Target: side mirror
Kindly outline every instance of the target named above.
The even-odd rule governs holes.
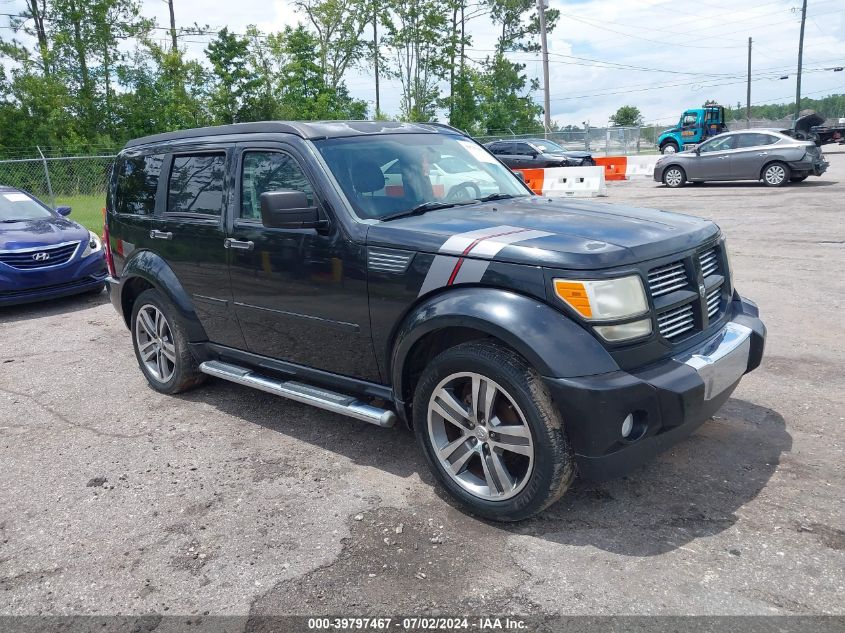
[[[699,147],[696,147],[694,150],[694,151],[696,155],[700,155],[701,153],[701,151]]]
[[[263,227],[272,228],[300,229],[309,228],[320,228],[326,226],[326,221],[321,219],[318,207],[309,206],[305,192],[292,190],[275,191],[265,192],[260,195],[260,208]]]
[[[56,211],[59,215],[67,217],[71,213],[72,209],[70,206],[58,206],[60,207],[56,207]]]

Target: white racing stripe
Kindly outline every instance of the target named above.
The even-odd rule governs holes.
[[[459,283],[476,283],[480,281],[490,264],[490,260],[506,246],[527,240],[549,236],[548,232],[504,225],[492,227],[453,235],[440,247],[440,253],[434,258],[419,292],[420,296],[438,288]]]

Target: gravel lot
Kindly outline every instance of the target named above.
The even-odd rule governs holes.
[[[727,405],[694,436],[626,478],[599,485],[577,482],[567,496],[536,519],[510,526],[483,523],[456,511],[436,488],[408,431],[383,430],[219,381],[180,397],[163,397],[147,387],[134,358],[128,333],[103,294],[0,311],[0,614],[394,614],[398,613],[645,614],[844,614],[845,594],[845,455],[845,352],[841,328],[845,287],[845,147],[825,149],[832,164],[827,176],[778,190],[754,184],[711,184],[672,191],[645,180],[609,184],[607,203],[625,202],[706,216],[718,222],[729,237],[737,287],[759,304],[770,335],[764,366],[744,380]]]

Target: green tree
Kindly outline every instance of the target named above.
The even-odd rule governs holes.
[[[259,87],[260,81],[249,64],[250,42],[247,38],[229,32],[228,28],[223,28],[206,48],[206,55],[210,64],[214,85],[211,95],[210,109],[215,121],[223,124],[238,122],[249,119],[247,102],[253,90]]]
[[[435,119],[437,103],[440,92],[438,83],[446,77],[448,71],[449,51],[441,44],[450,37],[449,23],[446,18],[448,7],[446,0],[385,0],[382,6],[381,22],[385,25],[386,34],[382,42],[388,51],[387,58],[391,75],[399,79],[402,91],[401,108],[401,118],[412,121],[431,121]]]
[[[369,44],[364,37],[364,28],[368,26],[372,11],[365,0],[295,0],[295,4],[307,17],[316,34],[317,50],[324,81],[329,88],[336,89],[340,86],[345,72],[360,61],[369,50]]]
[[[610,117],[610,121],[616,126],[623,127],[637,126],[642,125],[643,118],[638,107],[628,105],[619,108],[615,114]]]

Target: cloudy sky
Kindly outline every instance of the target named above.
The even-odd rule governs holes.
[[[794,98],[801,1],[721,0],[688,3],[675,0],[548,0],[562,15],[549,40],[552,117],[561,124],[603,125],[620,105],[638,105],[647,122],[666,124],[674,122],[684,108],[698,106],[710,98],[725,104],[745,103],[746,85],[747,37],[753,37],[752,103],[788,102]],[[845,0],[809,0],[805,37],[802,95],[819,96],[845,91],[845,73],[823,69],[845,64]],[[288,0],[239,0],[235,2],[200,0],[175,0],[177,24],[186,27],[195,23],[242,33],[250,23],[265,31],[276,31],[304,20]],[[483,16],[469,23],[472,44],[467,54],[480,61],[494,48],[495,30]],[[371,71],[367,67],[352,71],[345,79],[353,96],[372,102],[375,93]],[[396,82],[382,81],[381,108],[392,115],[399,111],[399,90]],[[168,25],[167,4],[162,0],[142,0],[143,14],[155,18],[160,26]],[[514,53],[511,58],[525,63],[528,76],[542,77],[540,54]],[[184,37],[184,44],[192,55],[201,56],[207,36]],[[1,5],[13,10],[23,5],[22,0],[0,0]],[[542,103],[541,91],[534,96]]]

